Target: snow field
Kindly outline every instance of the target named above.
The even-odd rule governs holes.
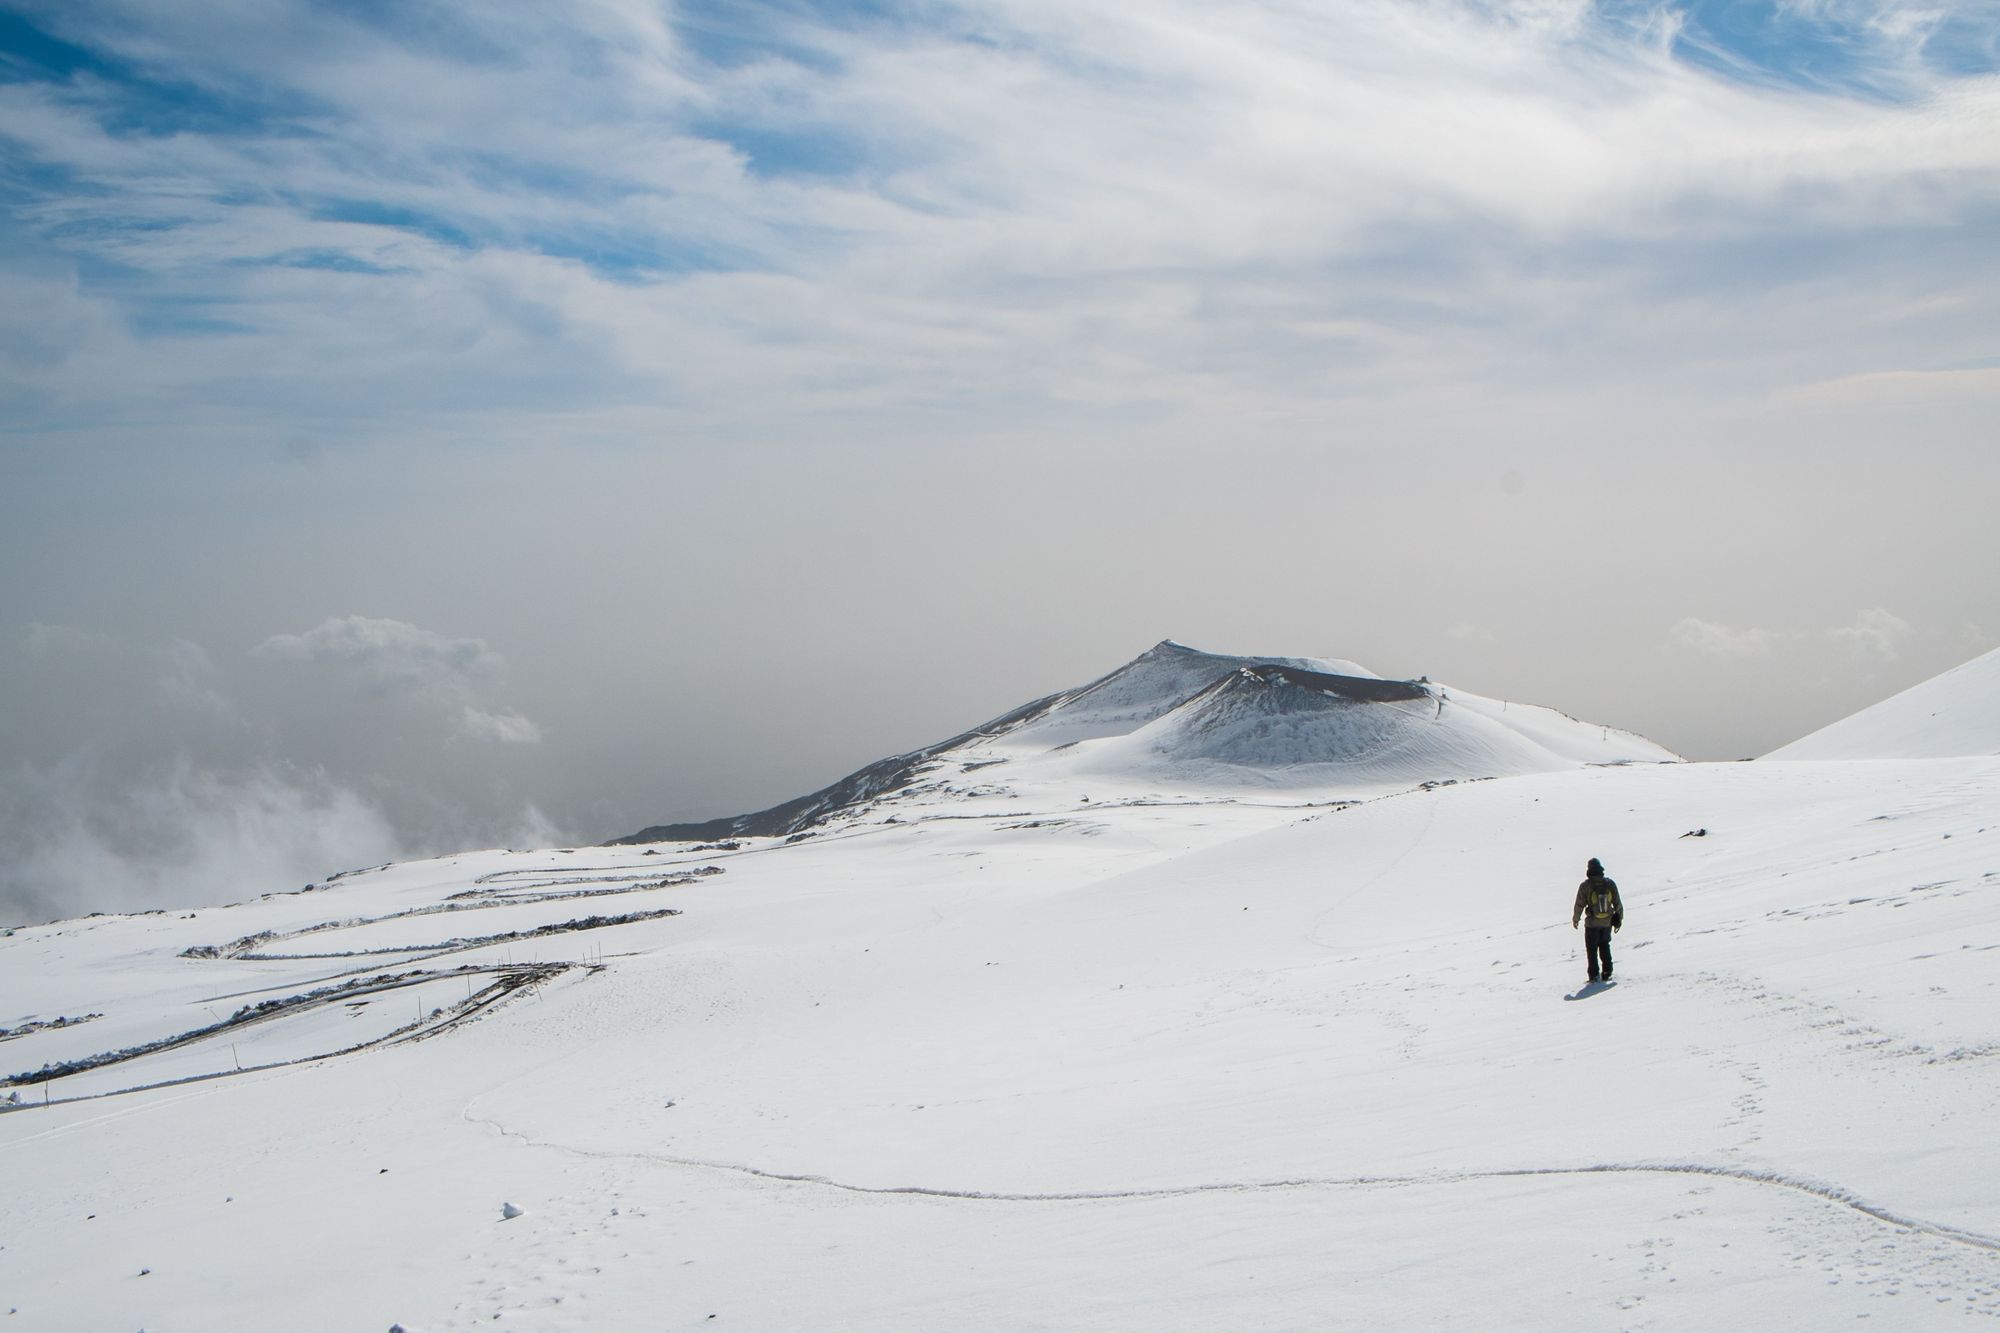
[[[1620,767],[1472,782],[1315,812],[1238,802],[1113,806],[1038,786],[972,806],[921,797],[815,839],[712,856],[727,873],[663,895],[683,916],[538,941],[547,960],[592,961],[438,1036],[338,1060],[0,1115],[0,1155],[10,1180],[0,1286],[21,1327],[270,1328],[366,1328],[1161,1329],[1479,1326],[1518,1329],[1818,1326],[1864,1318],[1898,1328],[1961,1328],[2000,1311],[2000,1152],[1989,1129],[2000,1097],[2000,759]],[[276,965],[175,957],[185,944],[420,907],[505,870],[586,866],[603,853],[485,854],[356,876],[320,893],[231,909],[241,929],[141,918],[67,935],[34,966],[96,976],[75,998],[106,1012]],[[1602,857],[1628,901],[1615,988],[1586,996],[1569,901],[1590,855]],[[622,847],[620,865],[670,862]]]

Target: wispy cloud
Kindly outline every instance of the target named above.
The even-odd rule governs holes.
[[[1717,6],[1458,3],[1059,4],[663,7],[606,2],[354,11],[303,5],[31,7],[26,26],[41,39],[0,84],[14,248],[75,264],[73,291],[46,291],[61,316],[4,364],[15,398],[53,421],[236,410],[316,418],[333,432],[504,406],[553,412],[624,403],[680,420],[923,405],[1269,411],[1477,384],[1492,392],[1722,366],[1774,385],[1827,375],[1798,349],[1808,329],[1843,372],[1936,369],[1949,330],[1906,320],[1889,336],[1844,308],[1913,303],[1947,284],[1959,228],[2000,208],[2000,86],[1972,51],[1991,5],[1795,4],[1751,32]],[[1934,237],[1935,263],[1885,262],[1884,235]],[[1812,41],[1841,50],[1842,79],[1771,78],[1792,62],[1826,68]],[[1972,300],[1989,315],[1997,295],[1980,279]]]
[[[154,652],[158,665],[157,688],[160,699],[168,707],[202,716],[214,723],[234,723],[239,717],[236,707],[229,697],[213,662],[199,645],[184,639],[177,640]]]
[[[335,668],[372,697],[411,701],[437,710],[453,720],[461,734],[477,740],[514,744],[539,742],[541,728],[516,712],[492,710],[479,702],[480,695],[501,675],[505,663],[480,639],[447,637],[398,620],[350,616],[330,618],[306,633],[275,635],[256,647],[255,654],[270,661],[313,663]]]
[[[1965,404],[1983,411],[2000,413],[2000,366],[1919,371],[1887,371],[1852,375],[1816,384],[1802,385],[1783,396],[1791,401],[1837,408],[1908,408],[1930,404]]]
[[[1776,645],[1792,637],[1773,630],[1758,628],[1738,628],[1689,616],[1677,623],[1669,633],[1675,642],[1702,654],[1715,657],[1755,657],[1769,654]]]
[[[1834,641],[1844,645],[1857,657],[1894,661],[1899,657],[1902,647],[1915,633],[1914,627],[1900,617],[1882,608],[1874,608],[1861,612],[1853,624],[1835,628],[1828,633]]]
[[[1894,662],[1900,657],[1903,647],[1919,634],[1916,628],[1900,616],[1880,607],[1861,610],[1852,623],[1818,629],[1738,627],[1694,617],[1685,618],[1671,627],[1670,638],[1680,646],[1713,658],[1768,658],[1782,652],[1798,654],[1819,653],[1833,648],[1863,661]]]

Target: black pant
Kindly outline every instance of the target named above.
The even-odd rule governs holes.
[[[1584,931],[1589,976],[1593,981],[1601,977],[1608,979],[1612,974],[1612,960],[1610,944],[1613,931],[1610,926],[1586,926]]]

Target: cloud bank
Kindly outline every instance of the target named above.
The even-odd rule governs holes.
[[[297,887],[344,868],[476,845],[554,844],[563,837],[505,766],[474,760],[463,748],[518,747],[541,738],[533,722],[486,699],[505,669],[500,656],[480,640],[447,637],[395,619],[333,618],[302,634],[273,636],[252,651],[220,662],[190,640],[148,646],[59,624],[34,624],[3,654],[7,677],[36,707],[5,717],[6,762],[0,776],[0,924],[88,912],[206,904]],[[301,665],[320,669],[298,680]]]
[[[50,770],[21,769],[0,777],[0,812],[4,812],[10,863],[0,883],[0,921],[9,924],[105,910],[132,910],[207,905],[292,889],[341,869],[391,861],[405,854],[406,845],[374,803],[320,775],[262,765],[230,775],[210,771],[183,760],[133,781],[125,774],[112,784],[81,760]]]

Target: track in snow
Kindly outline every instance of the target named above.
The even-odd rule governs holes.
[[[1577,1166],[1501,1168],[1399,1175],[1282,1178],[1257,1181],[1214,1182],[1121,1190],[1033,1191],[988,1191],[917,1185],[891,1186],[857,1184],[818,1174],[774,1171],[747,1165],[629,1151],[596,1150],[534,1139],[489,1118],[474,1115],[468,1106],[461,1118],[529,1146],[595,1160],[645,1161],[667,1166],[733,1174],[860,1195],[1006,1203],[1093,1203],[1178,1198],[1208,1194],[1243,1194],[1293,1191],[1435,1186],[1507,1179],[1639,1175],[1672,1175],[1716,1178],[1799,1193],[1845,1208],[1879,1223],[1988,1252],[2000,1253],[2000,1237],[1913,1217],[1872,1202],[1836,1184],[1765,1170],[1699,1163],[1605,1163]]]

